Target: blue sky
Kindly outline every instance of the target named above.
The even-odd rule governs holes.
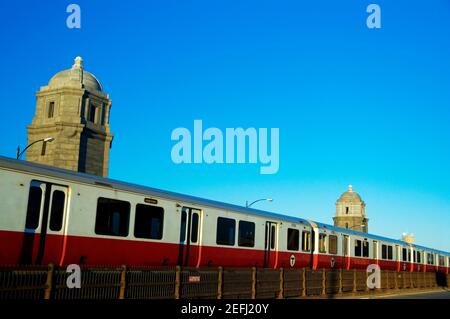
[[[258,208],[331,223],[337,199],[350,183],[366,202],[371,232],[399,239],[402,232],[414,232],[418,243],[440,249],[450,250],[450,60],[450,2],[446,0],[416,1],[375,1],[382,9],[382,29],[369,30],[365,23],[369,1],[225,1],[75,1],[0,2],[0,34],[2,40],[0,90],[0,155],[13,157],[17,146],[26,144],[26,127],[31,121],[35,108],[35,92],[60,70],[70,68],[76,55],[82,55],[86,69],[97,76],[112,99],[111,128],[115,136],[111,152],[110,177],[131,182],[238,204],[262,197],[274,197],[274,203],[259,203]],[[202,119],[205,128],[263,127],[280,129],[280,171],[273,175],[259,175],[259,165],[175,165],[169,156],[174,143],[170,138],[172,130],[178,127],[193,129],[194,119]],[[71,2],[81,6],[81,30],[66,28],[66,8]]]

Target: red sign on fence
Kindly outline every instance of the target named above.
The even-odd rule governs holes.
[[[200,282],[200,276],[189,276],[189,280],[187,280],[191,283],[196,282]]]

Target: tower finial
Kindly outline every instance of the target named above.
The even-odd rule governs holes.
[[[83,69],[83,61],[82,57],[78,56],[74,59],[74,65],[71,67],[74,69]]]
[[[353,192],[353,189],[351,183],[348,187],[348,191],[351,192]]]

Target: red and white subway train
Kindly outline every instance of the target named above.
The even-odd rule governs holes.
[[[49,264],[129,265],[210,267],[214,266],[285,268],[321,268],[364,269],[370,264],[378,264],[383,270],[438,272],[448,273],[450,266],[450,253],[407,243],[401,241],[336,227],[300,218],[276,214],[174,193],[23,161],[0,157],[0,264]]]

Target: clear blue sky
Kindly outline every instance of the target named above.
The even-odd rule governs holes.
[[[111,127],[115,136],[111,152],[110,177],[131,182],[238,204],[266,196],[274,197],[274,203],[260,203],[258,208],[331,223],[336,200],[350,183],[366,202],[371,232],[397,238],[404,232],[414,232],[418,243],[450,251],[450,2],[446,0],[416,1],[252,1],[248,0],[220,1],[74,1],[2,1],[0,5],[1,65],[0,88],[0,155],[13,157],[17,146],[26,144],[26,127],[31,121],[35,108],[35,92],[58,71],[69,68],[75,56],[82,55],[86,69],[96,75],[112,98]],[[205,127],[280,127],[280,171],[274,175],[259,175],[259,165],[175,165],[171,160],[171,131],[178,127],[192,128],[194,119],[202,119]],[[380,4],[382,11],[382,29],[370,31],[366,26],[366,7],[371,3]],[[82,28],[74,31],[66,27],[66,7],[70,2],[81,5]]]

